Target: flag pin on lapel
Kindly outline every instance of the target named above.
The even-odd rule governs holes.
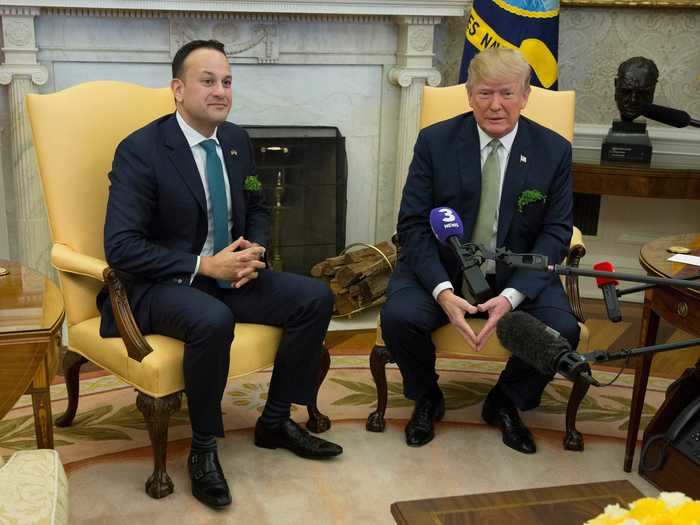
[[[235,149],[231,149],[230,151],[230,155],[236,157],[238,156],[238,151]]]
[[[525,164],[527,163],[527,158],[526,156],[521,154],[520,157],[520,163]]]

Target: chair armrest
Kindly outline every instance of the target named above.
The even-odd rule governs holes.
[[[572,310],[578,321],[582,323],[586,321],[583,312],[580,302],[580,295],[579,290],[578,275],[567,275],[565,278],[565,287]],[[579,267],[581,258],[586,255],[586,250],[581,231],[574,226],[568,254],[566,260],[566,265],[572,267]]]
[[[76,251],[66,245],[57,243],[52,246],[51,257],[52,265],[59,271],[91,277],[101,282],[104,282],[103,271],[109,267],[105,260],[83,254]]]
[[[153,351],[138,327],[130,307],[125,287],[118,271],[109,267],[105,260],[79,253],[66,245],[55,243],[52,248],[51,257],[53,266],[60,271],[90,277],[107,285],[113,312],[118,330],[125,344],[129,357],[140,362]]]
[[[123,281],[119,276],[119,272],[113,268],[107,267],[103,273],[104,281],[107,285],[111,304],[118,330],[124,342],[127,349],[128,356],[136,361],[140,362],[149,354],[154,351],[143,335],[134,318]]]

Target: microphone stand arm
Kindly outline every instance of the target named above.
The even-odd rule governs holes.
[[[696,289],[700,290],[700,276],[694,276],[688,279],[678,279],[640,275],[617,272],[608,272],[569,266],[548,264],[548,257],[537,254],[520,254],[511,252],[503,248],[498,248],[493,252],[482,249],[485,258],[494,260],[505,265],[530,270],[547,272],[565,276],[574,275],[589,277],[598,277],[633,282],[644,283],[649,286],[636,287],[630,291],[639,291],[654,286],[662,285]],[[630,292],[624,291],[621,295]]]

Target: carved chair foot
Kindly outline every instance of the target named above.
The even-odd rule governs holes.
[[[154,472],[148,479],[145,484],[146,493],[151,497],[155,499],[159,499],[167,496],[173,493],[174,487],[172,480],[166,471],[161,471],[159,472]]]
[[[382,413],[381,415],[378,411],[374,411],[368,416],[366,424],[366,430],[372,432],[383,432],[385,429],[385,420]]]
[[[572,432],[566,432],[565,436],[563,440],[563,449],[571,451],[584,451],[584,439],[582,434],[576,430]]]

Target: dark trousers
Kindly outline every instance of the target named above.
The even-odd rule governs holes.
[[[449,322],[443,310],[428,291],[417,284],[400,288],[390,294],[381,312],[381,325],[383,338],[403,377],[404,393],[407,398],[415,400],[426,394],[439,377],[435,370],[436,357],[431,335],[433,331]],[[521,411],[538,407],[543,390],[552,377],[541,373],[517,357],[511,355],[496,385]],[[518,307],[558,331],[567,339],[573,348],[577,348],[580,329],[572,311],[546,305],[542,300],[526,301]]]
[[[176,338],[185,341],[184,362],[184,379],[192,430],[205,434],[224,435],[221,407],[221,403],[228,376],[231,343],[235,336],[235,323],[240,322],[280,326],[285,330],[275,360],[268,396],[278,400],[305,405],[313,400],[318,384],[321,348],[333,309],[334,298],[327,286],[319,280],[293,274],[264,270],[259,272],[259,277],[238,289],[221,289],[212,278],[197,276],[191,286],[166,283],[156,284],[148,293],[148,298],[140,303],[137,319],[147,315],[150,320],[151,332]]]

